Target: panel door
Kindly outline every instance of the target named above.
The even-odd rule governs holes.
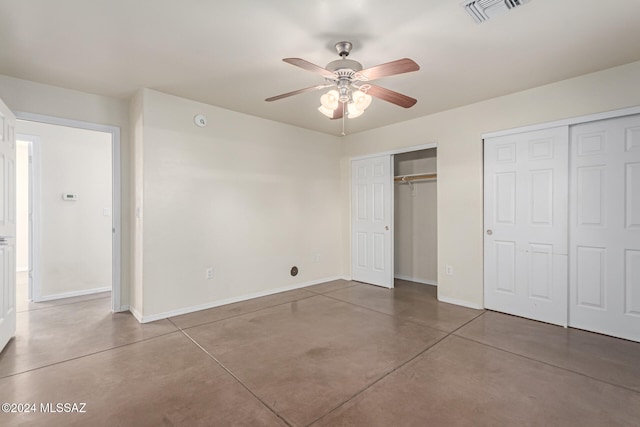
[[[567,325],[567,214],[568,170],[568,127],[556,128],[487,139],[484,144],[485,167],[484,176],[485,201],[484,214],[485,229],[484,248],[484,286],[485,308],[560,325]]]
[[[640,341],[640,115],[575,125],[571,130],[570,266],[570,325],[575,327],[633,340]]]
[[[393,175],[391,155],[352,161],[352,279],[359,281],[389,288],[393,288],[393,271],[392,232],[391,227],[393,223],[392,215],[393,197],[391,192]]]
[[[0,99],[0,352],[15,333],[16,325],[16,289],[15,242],[16,220],[16,175],[15,118],[11,112]]]

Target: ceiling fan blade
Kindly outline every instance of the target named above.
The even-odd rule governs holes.
[[[265,101],[269,102],[274,101],[292,96],[303,93],[310,92],[323,89],[329,87],[333,86],[333,84],[326,84],[324,85],[318,85],[286,93],[275,96],[265,99]]]
[[[379,65],[360,71],[359,74],[365,77],[369,80],[373,80],[388,76],[390,76],[404,73],[416,71],[420,69],[419,65],[409,58],[404,58],[402,59]]]
[[[305,60],[300,58],[284,58],[283,61],[306,70],[319,74],[326,78],[335,79],[335,74],[332,72]]]
[[[405,108],[409,108],[416,104],[417,100],[408,96],[402,94],[379,86],[373,85],[366,85],[369,86],[365,91],[365,84],[359,89],[372,96],[386,101],[397,105]]]

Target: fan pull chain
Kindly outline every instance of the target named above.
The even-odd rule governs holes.
[[[343,110],[342,121],[342,136],[346,136],[345,129],[345,104],[343,101],[342,106]]]

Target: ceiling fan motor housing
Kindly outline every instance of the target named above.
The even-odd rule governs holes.
[[[346,41],[342,41],[335,44],[335,46],[337,51],[341,58],[341,59],[330,62],[324,69],[334,72],[336,77],[335,81],[338,85],[339,89],[344,88],[349,86],[351,82],[357,80],[356,76],[357,72],[361,71],[363,68],[362,64],[354,60],[346,59],[352,48],[352,44]]]
[[[334,72],[336,77],[333,81],[338,86],[339,98],[340,102],[345,103],[350,102],[351,98],[351,83],[357,80],[356,74],[364,68],[359,62],[350,59],[346,59],[346,55],[348,55],[348,50],[344,56],[341,52],[341,44],[348,44],[350,51],[351,45],[349,42],[341,42],[336,44],[336,48],[341,54],[341,59],[330,62],[324,69]],[[331,81],[331,79],[326,80]]]
[[[335,60],[329,63],[325,68],[330,71],[338,73],[341,71],[350,71],[354,74],[359,71],[363,69],[362,65],[358,62],[354,60],[346,59],[338,59],[340,60]]]

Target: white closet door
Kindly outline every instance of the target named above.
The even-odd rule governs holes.
[[[633,340],[640,341],[640,115],[632,116],[589,123],[573,126],[571,132],[571,155],[570,244],[570,325],[575,327]]]
[[[393,223],[392,213],[393,197],[391,190],[393,177],[392,160],[390,155],[352,161],[352,279],[393,289],[393,244],[391,227]]]
[[[486,308],[555,324],[567,325],[567,238],[568,144],[569,132],[567,126],[556,128],[486,139],[484,144],[485,164],[484,182],[485,196],[484,284]]]

